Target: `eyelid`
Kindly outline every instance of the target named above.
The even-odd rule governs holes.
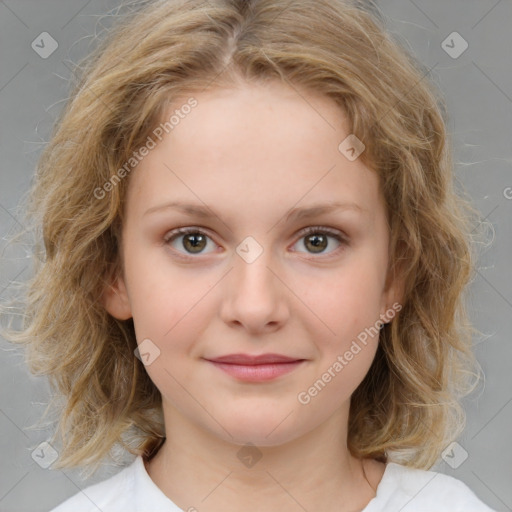
[[[349,238],[343,231],[325,226],[319,226],[309,226],[299,231],[297,236],[303,237],[304,236],[311,233],[322,232],[344,240],[348,242]]]
[[[213,240],[214,238],[210,233],[208,229],[202,227],[196,226],[187,226],[173,229],[168,232],[164,235],[164,240],[167,244],[172,238],[178,237],[177,236],[186,234],[195,233],[203,234],[207,236]]]

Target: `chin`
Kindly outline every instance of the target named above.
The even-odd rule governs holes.
[[[283,415],[282,411],[265,414],[259,410],[255,410],[253,414],[235,414],[223,421],[219,418],[219,422],[226,430],[214,427],[217,435],[219,435],[227,442],[243,446],[249,443],[259,446],[278,446],[288,442],[300,436],[300,432],[297,429],[297,423],[293,418],[293,414],[289,414],[290,411]]]

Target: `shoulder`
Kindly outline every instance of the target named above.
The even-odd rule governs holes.
[[[404,512],[463,512],[495,512],[481,501],[467,485],[458,479],[442,473],[412,468],[396,463],[389,462],[386,466],[382,479],[377,488],[376,498],[370,502],[364,512],[384,512],[400,510]]]
[[[115,512],[127,509],[127,505],[130,501],[133,488],[130,484],[135,477],[135,462],[108,479],[84,489],[72,496],[49,512],[89,512],[110,511]]]
[[[128,466],[115,475],[97,484],[88,487],[71,497],[52,510],[51,512],[138,512],[142,511],[161,512],[180,512],[179,508],[161,491],[151,479],[146,470],[143,459],[139,456]]]

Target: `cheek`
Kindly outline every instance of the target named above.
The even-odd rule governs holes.
[[[328,279],[317,280],[316,285],[309,287],[308,298],[306,302],[322,321],[321,330],[317,319],[303,324],[316,346],[317,354],[321,359],[320,367],[322,372],[330,368],[332,373],[336,374],[332,388],[334,393],[330,399],[337,401],[336,393],[348,391],[352,392],[365,376],[374,358],[378,345],[380,329],[376,322],[379,319],[383,284],[379,268],[369,260],[367,264],[363,258],[359,258],[355,264],[341,268]],[[338,356],[342,356],[342,361],[338,361]]]
[[[359,265],[341,270],[329,281],[310,289],[308,302],[315,305],[315,311],[329,329],[325,328],[320,331],[310,328],[311,339],[315,341],[319,359],[318,371],[309,384],[313,385],[317,379],[327,383],[321,399],[316,402],[320,410],[323,406],[328,410],[339,407],[340,402],[348,400],[367,374],[375,357],[378,346],[380,329],[376,323],[379,318],[383,283],[377,266],[366,265],[360,260]]]
[[[379,317],[384,281],[377,266],[370,262],[366,264],[361,258],[358,263],[342,267],[336,272],[332,272],[323,279],[310,282],[307,288],[307,303],[319,317],[323,319],[332,331],[343,333],[351,332],[355,329],[372,325]]]
[[[201,328],[198,319],[207,317],[206,313],[201,309],[208,304],[207,295],[211,285],[208,279],[203,279],[165,261],[163,249],[158,257],[148,257],[148,252],[133,250],[126,258],[126,274],[130,276],[129,291],[136,334],[139,342],[146,338],[151,338],[163,351],[172,341],[173,347],[177,347],[184,340],[193,336],[194,332]]]

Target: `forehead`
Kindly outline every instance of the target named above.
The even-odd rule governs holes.
[[[139,164],[131,178],[129,199],[139,211],[167,201],[177,200],[231,208],[231,213],[236,214],[248,209],[263,212],[273,207],[281,211],[312,203],[340,201],[353,201],[372,212],[379,201],[378,179],[375,172],[365,166],[361,159],[350,161],[339,148],[340,143],[350,134],[348,120],[343,110],[331,99],[320,94],[277,83],[263,84],[246,84],[227,89],[214,89],[179,97],[169,107],[164,117],[170,118],[174,114],[179,120]],[[192,96],[197,106],[180,111],[180,107],[188,103]]]

